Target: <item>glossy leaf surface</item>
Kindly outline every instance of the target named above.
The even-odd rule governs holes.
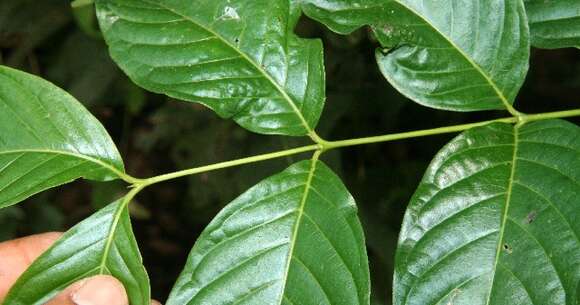
[[[149,281],[132,230],[127,208],[128,207],[120,200],[107,206],[66,232],[53,246],[37,259],[19,279],[9,293],[3,305],[42,305],[72,283],[84,278],[99,274],[112,275],[121,281],[124,285],[132,305],[150,305]]]
[[[305,135],[313,130],[320,116],[324,101],[325,89],[322,46],[320,41],[300,39],[292,33],[300,12],[287,1],[257,0],[253,1],[231,0],[200,1],[150,0],[97,0],[97,8],[100,25],[110,49],[111,56],[136,83],[147,89],[183,100],[200,103],[212,109],[222,117],[231,118],[244,127],[255,132],[268,134]]]
[[[325,24],[334,31],[345,34],[363,25],[370,25],[385,49],[376,52],[377,61],[383,74],[400,92],[418,103],[435,108],[463,111],[510,108],[513,103],[528,70],[529,47],[529,32],[523,4],[519,1],[503,0],[466,0],[462,1],[440,0],[304,0],[303,9],[307,15]]]
[[[525,4],[530,25],[532,45],[537,47],[549,49],[571,47],[580,47],[580,1],[574,0],[526,0]]]
[[[261,182],[236,199],[220,212],[198,239],[190,254],[188,261],[169,298],[167,305],[220,304],[307,304],[346,305],[369,304],[369,274],[363,232],[357,216],[355,202],[337,176],[320,161],[302,161]]]
[[[568,122],[554,120],[536,122],[517,127],[497,123],[465,132],[450,143],[437,155],[412,199],[404,219],[396,259],[395,284],[395,304],[432,305],[438,304],[477,305],[507,304],[514,305],[576,305],[579,295],[580,269],[580,128]]]
[[[0,65],[0,208],[14,204],[32,195],[48,188],[69,182],[80,177],[97,180],[108,180],[113,179],[124,173],[123,162],[113,142],[101,124],[77,101],[67,93],[50,83],[35,76]]]

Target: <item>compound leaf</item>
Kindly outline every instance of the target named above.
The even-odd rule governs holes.
[[[17,203],[32,195],[48,188],[69,182],[80,177],[96,180],[108,180],[124,176],[123,162],[113,142],[102,125],[77,101],[63,90],[44,80],[30,74],[12,69],[4,66],[0,67],[0,208]]]
[[[33,263],[17,281],[8,294],[3,305],[39,305],[43,304],[71,284],[81,279],[100,274],[112,275],[121,281],[125,286],[131,305],[150,305],[150,294],[149,281],[132,230],[126,202],[121,199],[104,208],[66,232],[56,243],[37,259]]]
[[[369,273],[363,233],[357,214],[355,202],[337,176],[320,161],[302,161],[261,182],[233,201],[211,222],[193,247],[186,265],[169,298],[167,305],[220,304],[310,304],[343,305],[369,304]]]
[[[98,18],[112,57],[134,82],[147,89],[183,100],[200,103],[210,108],[222,117],[231,118],[243,127],[258,133],[300,136],[312,133],[323,108],[325,87],[322,46],[320,41],[300,39],[292,33],[300,13],[290,1],[270,0],[243,1],[237,0],[187,1],[165,0],[97,0]]]
[[[580,1],[574,0],[526,0],[525,4],[530,26],[532,46],[549,49],[571,47],[580,47]]]
[[[465,132],[450,143],[437,155],[412,199],[404,219],[397,252],[394,291],[395,304],[424,305],[446,304],[463,305],[576,305],[579,295],[580,265],[580,128],[565,121],[551,120],[515,126],[497,123]]]
[[[334,31],[345,34],[363,25],[370,25],[384,49],[376,52],[377,61],[383,74],[400,92],[416,102],[431,107],[459,111],[468,111],[492,109],[507,109],[513,112],[512,105],[528,71],[529,47],[529,31],[523,2],[508,0],[425,0],[303,0],[303,9],[308,16],[325,24]]]

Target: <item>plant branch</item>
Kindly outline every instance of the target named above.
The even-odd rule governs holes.
[[[571,117],[580,116],[580,109],[573,109],[571,110],[560,111],[534,114],[530,114],[524,115],[520,118],[524,123],[541,120],[551,119],[564,118]]]
[[[430,129],[412,131],[379,136],[362,138],[337,141],[325,141],[321,143],[325,150],[342,147],[375,143],[422,137],[447,133],[457,132],[493,123],[524,123],[550,119],[580,116],[580,109],[576,109],[572,110],[560,111],[534,114],[522,114],[516,117],[512,117],[466,124],[442,127]]]
[[[322,146],[315,144],[306,146],[259,155],[213,164],[189,169],[166,174],[146,179],[142,179],[140,184],[149,185],[176,178],[200,173],[251,163],[293,155],[310,151],[322,150]]]
[[[140,189],[153,184],[185,176],[231,167],[288,156],[311,151],[317,151],[319,155],[323,152],[336,148],[392,141],[413,138],[442,134],[458,132],[485,125],[498,122],[516,124],[524,124],[529,122],[550,119],[580,116],[580,109],[562,111],[534,114],[521,114],[516,117],[511,117],[466,124],[457,125],[414,131],[375,136],[352,139],[333,141],[327,141],[315,136],[315,140],[319,143],[295,148],[227,161],[199,167],[184,170],[157,176],[145,179],[136,179],[134,186]]]
[[[457,132],[485,125],[496,122],[509,123],[524,123],[541,120],[570,117],[576,116],[580,116],[580,109],[527,115],[525,114],[520,114],[519,116],[485,121],[473,123],[458,125],[422,130],[377,136],[368,137],[336,141],[324,141],[321,143],[326,150],[343,147],[390,141],[434,135]]]
[[[458,132],[496,122],[509,123],[516,123],[519,118],[513,117],[499,119],[458,125],[457,125],[421,130],[383,135],[335,141],[326,141],[322,144],[325,150],[328,150],[336,148],[360,145],[392,141],[413,138],[442,134]]]

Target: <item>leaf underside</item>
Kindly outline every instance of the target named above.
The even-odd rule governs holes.
[[[113,142],[103,127],[85,108],[66,92],[50,83],[35,76],[0,65],[0,130],[4,131],[0,135],[0,208],[14,204],[32,195],[48,188],[69,182],[80,177],[97,180],[107,180],[118,178],[118,174],[124,172],[122,160]]]
[[[96,0],[99,22],[113,59],[139,85],[149,90],[187,101],[200,103],[210,108],[222,117],[232,119],[247,129],[258,133],[300,136],[312,133],[322,111],[325,95],[325,87],[322,45],[320,41],[300,39],[292,33],[300,13],[288,1],[256,0],[252,1],[232,0],[225,1],[115,0]]]
[[[529,48],[529,31],[522,1],[502,0],[467,0],[463,1],[443,0],[367,0],[303,0],[303,10],[310,17],[321,22],[336,32],[345,34],[365,25],[370,25],[385,50],[376,51],[377,61],[383,74],[396,89],[414,101],[430,107],[458,111],[468,111],[509,108],[513,103],[528,70]]]
[[[7,295],[3,305],[39,305],[43,304],[71,284],[81,279],[100,274],[112,275],[122,282],[132,305],[150,305],[150,292],[148,276],[142,264],[141,256],[133,234],[127,208],[122,201],[118,200],[97,212],[68,231],[50,248],[33,263],[18,280]]]
[[[577,305],[580,280],[580,149],[580,128],[564,121],[553,120],[530,123],[520,127],[497,123],[468,131],[457,137],[437,155],[412,199],[404,219],[397,252],[394,291],[395,304],[422,305],[448,304],[459,305]]]
[[[580,47],[580,1],[574,0],[553,0],[549,1],[543,0],[526,0],[525,4],[530,26],[532,46],[549,49],[571,47]]]
[[[363,232],[358,219],[354,201],[338,177],[320,161],[302,161],[261,182],[236,199],[220,212],[198,239],[190,254],[186,265],[167,301],[166,305],[203,304],[310,304],[343,305],[369,304],[369,274]]]

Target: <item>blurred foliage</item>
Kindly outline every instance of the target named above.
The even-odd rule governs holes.
[[[106,127],[120,148],[129,173],[142,177],[288,148],[308,143],[306,139],[256,135],[248,132],[229,121],[222,120],[201,106],[172,100],[166,97],[146,92],[130,82],[110,59],[96,26],[93,7],[76,0],[74,6],[63,0],[1,0],[0,5],[0,63],[40,75],[65,89],[85,104]],[[335,35],[314,22],[304,18],[296,30],[301,36],[322,38],[325,46],[327,82],[327,104],[317,130],[326,139],[341,139],[449,125],[506,116],[502,113],[453,113],[428,109],[407,100],[390,87],[378,71],[373,54],[376,44],[365,28],[345,37]],[[301,155],[197,175],[158,185],[144,191],[132,206],[134,228],[151,278],[154,298],[165,299],[185,261],[187,253],[206,224],[225,204],[262,179],[305,157]],[[453,135],[433,137],[349,148],[325,154],[322,159],[341,176],[357,201],[366,232],[371,264],[374,305],[390,305],[394,250],[404,209],[432,157]],[[0,211],[0,240],[51,230],[65,230],[126,191],[126,186],[120,182],[99,183],[79,181],[36,196],[22,204]],[[524,112],[554,111],[580,106],[580,51],[568,49],[555,51],[534,50],[531,71],[516,105]]]

